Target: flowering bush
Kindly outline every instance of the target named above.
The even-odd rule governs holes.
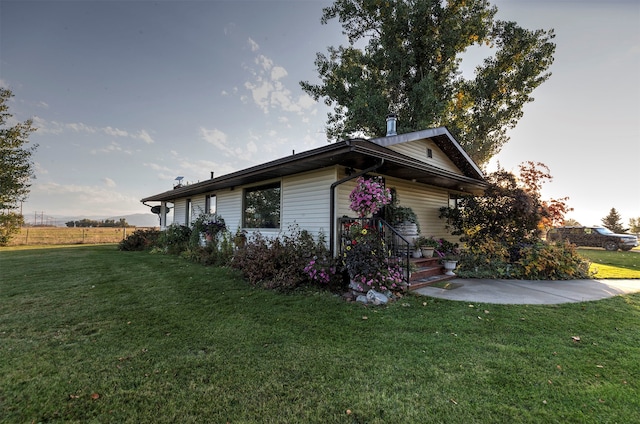
[[[391,202],[391,194],[389,189],[385,188],[383,183],[378,179],[367,179],[360,177],[357,181],[355,187],[350,194],[351,203],[350,208],[362,218],[376,213],[386,205]]]
[[[331,260],[325,257],[314,256],[304,269],[304,271],[312,281],[319,283],[326,286],[330,284],[335,276],[337,271],[334,261]]]
[[[383,239],[375,228],[355,222],[345,225],[343,240],[344,246],[343,263],[352,281],[356,283],[360,291],[366,291],[370,289],[385,291],[399,288],[403,278],[402,270],[385,244]]]

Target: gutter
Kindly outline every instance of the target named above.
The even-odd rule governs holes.
[[[385,162],[384,158],[382,158],[380,163],[372,166],[361,171],[343,178],[331,184],[330,189],[330,253],[331,257],[334,257],[335,251],[334,247],[335,243],[335,189],[337,186],[366,174],[367,173],[372,172],[380,168]]]

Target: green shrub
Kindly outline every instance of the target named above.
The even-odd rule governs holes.
[[[468,278],[510,278],[512,273],[512,264],[509,263],[510,253],[506,245],[491,239],[487,239],[464,250],[461,255],[456,272],[459,277]]]
[[[575,246],[565,242],[547,243],[542,242],[536,244],[524,247],[520,251],[520,257],[517,262],[517,278],[536,280],[538,279],[553,280],[562,280],[591,278],[589,271],[590,263],[578,254]]]
[[[589,269],[589,262],[580,256],[573,245],[566,243],[549,243],[541,242],[533,244],[523,244],[513,247],[509,247],[504,243],[490,240],[485,241],[465,250],[462,255],[456,273],[461,278],[506,278],[536,280],[562,280],[590,278]]]
[[[191,241],[189,247],[180,254],[180,256],[190,261],[206,265],[224,266],[229,265],[233,256],[233,244],[231,240],[231,235],[227,230],[218,235],[215,242],[208,242],[203,246],[199,245],[193,246]]]
[[[122,251],[141,251],[150,249],[156,245],[161,234],[160,230],[154,229],[138,229],[131,234],[125,239],[120,242],[117,248]]]
[[[189,227],[177,224],[172,224],[163,231],[158,241],[159,247],[163,248],[165,252],[170,254],[179,255],[188,248],[192,230]]]

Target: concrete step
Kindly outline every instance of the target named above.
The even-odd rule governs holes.
[[[436,275],[424,278],[417,280],[412,279],[407,287],[408,290],[415,290],[427,286],[434,284],[438,282],[450,280],[456,278],[456,276],[451,276],[443,274],[439,274],[441,275]]]

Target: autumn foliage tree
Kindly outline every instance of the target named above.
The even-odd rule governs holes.
[[[526,161],[519,165],[519,180],[526,191],[539,199],[541,211],[541,218],[538,226],[541,231],[545,231],[553,227],[564,225],[564,220],[565,214],[573,210],[567,203],[569,197],[565,197],[557,199],[552,199],[546,200],[541,198],[541,193],[542,185],[546,182],[550,182],[553,178],[548,167],[544,163],[538,162]]]
[[[496,20],[497,9],[485,0],[336,0],[332,6],[323,9],[322,24],[338,19],[349,42],[349,46],[329,47],[328,54],[317,53],[315,64],[321,81],[317,85],[306,80],[300,83],[303,90],[316,100],[322,99],[326,105],[334,107],[328,115],[327,134],[330,140],[347,138],[359,133],[369,136],[385,136],[385,116],[390,113],[398,114],[398,132],[409,132],[436,126],[446,126],[457,138],[477,164],[486,163],[508,141],[507,130],[514,127],[522,116],[524,104],[533,100],[532,92],[551,76],[549,71],[555,50],[553,30],[526,30],[514,22]],[[468,49],[483,47],[489,56],[475,68],[475,77],[468,79],[463,77],[460,70],[464,54]]]
[[[546,225],[563,222],[565,212],[571,210],[566,203],[567,198],[544,201],[540,196],[543,183],[552,179],[548,167],[542,163],[526,162],[521,164],[519,176],[501,169],[487,176],[488,185],[483,196],[463,196],[456,208],[440,208],[441,218],[446,218],[454,235],[460,235],[465,247],[458,270],[458,275],[469,277],[492,278],[559,279],[588,278],[589,266],[577,253],[574,247],[563,243],[545,243],[540,239]]]
[[[521,164],[519,176],[501,169],[487,176],[488,187],[483,196],[466,196],[460,200],[458,208],[441,208],[441,217],[447,218],[454,235],[460,235],[467,245],[481,244],[488,239],[496,240],[507,246],[537,242],[541,238],[541,234],[552,225],[560,225],[564,220],[564,214],[572,209],[567,204],[568,196],[560,199],[542,200],[541,190],[544,183],[552,179],[549,169],[544,163],[528,161]]]

